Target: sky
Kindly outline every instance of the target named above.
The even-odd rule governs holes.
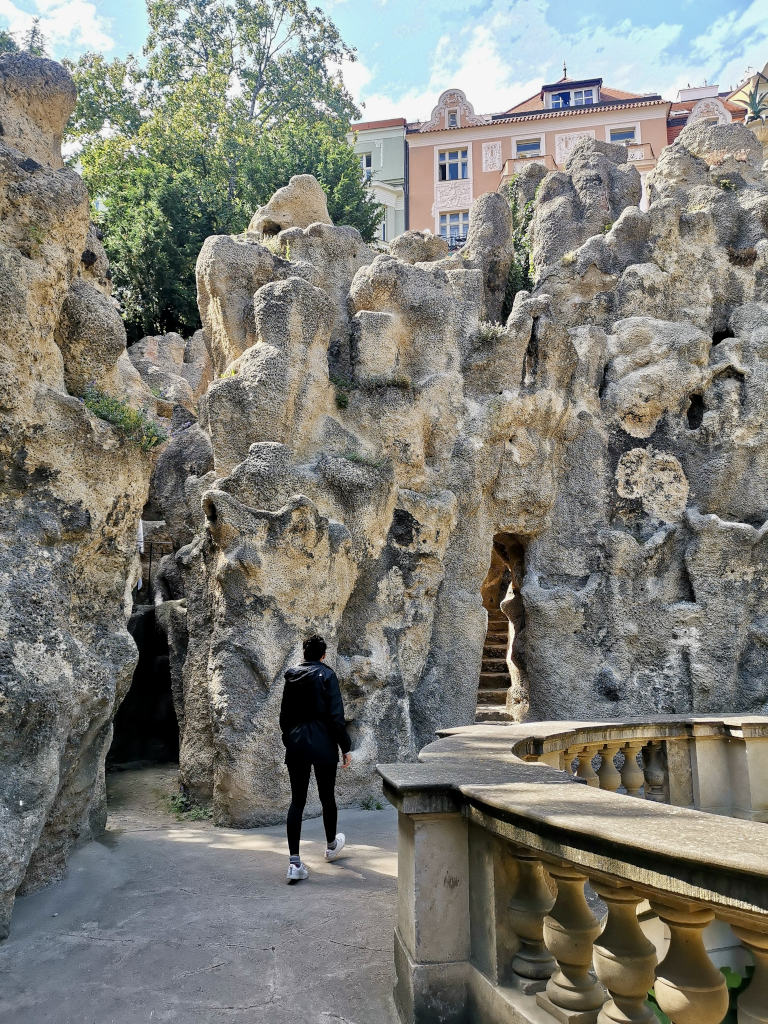
[[[542,84],[560,79],[564,61],[571,78],[602,77],[605,85],[637,92],[657,92],[672,100],[681,86],[719,83],[722,90],[741,83],[748,68],[762,68],[768,59],[768,0],[595,0],[585,3],[563,0],[315,0],[337,24],[343,39],[357,50],[357,60],[342,68],[346,83],[367,119],[405,116],[409,120],[427,119],[443,89],[462,88],[478,113],[501,112],[538,91]],[[76,57],[85,50],[97,50],[109,57],[140,52],[147,31],[143,0],[0,0],[0,26],[20,33],[38,16],[54,57]]]

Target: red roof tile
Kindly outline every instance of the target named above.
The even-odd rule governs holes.
[[[368,121],[354,123],[350,126],[352,131],[359,131],[399,126],[404,127],[407,123],[405,118],[395,118],[391,119]]]

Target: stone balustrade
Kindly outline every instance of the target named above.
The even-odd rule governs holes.
[[[482,725],[447,731],[421,752],[419,764],[380,765],[386,795],[399,811],[399,867],[395,997],[401,1020],[410,1024],[553,1024],[654,1024],[656,1018],[647,997],[649,990],[673,1024],[721,1024],[728,1008],[727,980],[718,967],[754,964],[754,975],[738,999],[737,1024],[768,1024],[768,830],[751,807],[765,808],[759,752],[768,735],[768,719],[671,718],[640,722]],[[727,805],[746,813],[746,797],[725,801],[726,787],[739,784],[749,789],[749,813],[723,817]],[[715,788],[703,763],[711,756],[720,775]],[[701,796],[721,817],[695,809]],[[674,805],[687,794],[691,806]]]
[[[658,802],[759,821],[768,821],[768,717],[695,717],[673,716],[648,720],[589,723],[542,722],[508,726],[512,753],[526,761],[538,761],[571,771],[589,785]]]

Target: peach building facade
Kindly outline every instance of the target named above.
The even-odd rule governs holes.
[[[408,198],[410,227],[442,235],[458,246],[466,235],[470,205],[477,196],[495,190],[532,159],[553,170],[562,168],[576,143],[586,137],[627,145],[629,158],[643,176],[653,168],[667,140],[667,120],[670,104],[657,95],[638,95],[604,87],[601,78],[576,81],[565,78],[558,82],[543,86],[539,94],[496,116],[477,114],[462,90],[450,89],[441,95],[428,122],[408,124],[406,136],[408,147]]]

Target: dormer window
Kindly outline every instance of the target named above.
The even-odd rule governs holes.
[[[587,105],[591,105],[595,103],[594,90],[591,88],[587,89],[578,89],[573,92],[573,105],[578,106]]]
[[[568,108],[571,104],[571,95],[570,91],[563,91],[561,92],[553,93],[551,96],[551,105],[553,109]]]
[[[458,127],[458,109],[452,109],[448,111],[448,128],[454,128]]]

